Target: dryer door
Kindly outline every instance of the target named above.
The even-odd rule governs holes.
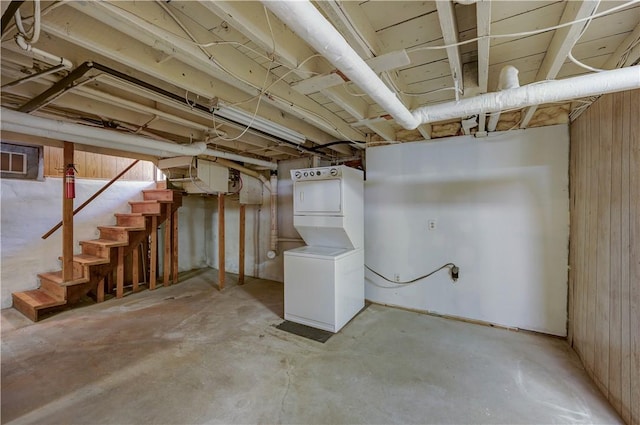
[[[342,215],[342,187],[340,178],[323,180],[296,181],[294,184],[294,215]]]

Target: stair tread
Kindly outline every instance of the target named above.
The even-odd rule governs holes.
[[[79,263],[86,265],[91,265],[106,264],[110,262],[110,260],[106,258],[102,257],[95,256],[87,254],[78,254],[73,256],[73,261]],[[62,260],[62,257],[59,258]]]
[[[126,246],[129,244],[125,242],[124,242],[107,239],[95,239],[91,240],[81,241],[78,243],[81,245],[85,243],[87,243],[99,245],[106,247],[113,247]]]
[[[155,192],[153,193],[162,192],[177,192],[177,190],[169,189],[145,189],[141,191],[144,193],[150,193]]]
[[[140,200],[138,201],[129,201],[129,204],[153,204],[161,202],[162,201],[156,200]]]
[[[43,290],[38,289],[32,290],[20,292],[16,292],[11,295],[22,300],[26,304],[36,309],[43,308],[58,306],[66,304],[66,299],[58,298],[47,292]]]
[[[132,231],[145,230],[145,227],[129,226],[123,226],[112,225],[108,226],[98,226],[98,229],[110,229],[121,230]]]
[[[62,271],[57,271],[53,272],[47,272],[38,274],[38,277],[49,280],[58,284],[62,286],[72,286],[72,285],[85,283],[89,281],[89,279],[80,274],[74,274],[73,279],[65,282],[62,276]]]
[[[140,217],[144,215],[141,213],[114,213],[114,216],[119,217]]]

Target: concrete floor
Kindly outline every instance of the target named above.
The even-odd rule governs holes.
[[[1,418],[3,423],[90,424],[285,423],[623,423],[588,378],[577,357],[564,340],[523,332],[509,331],[424,315],[372,304],[324,345],[276,329],[283,316],[283,285],[251,278],[245,286],[230,285],[222,294],[211,285],[217,273],[211,269],[173,286],[64,312],[34,325],[11,308],[2,311],[2,385]]]

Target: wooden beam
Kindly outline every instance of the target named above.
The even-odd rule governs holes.
[[[166,213],[166,220],[164,224],[164,244],[163,267],[163,284],[165,287],[170,285],[171,266],[172,262],[171,255],[171,247],[172,239],[171,235],[172,225],[172,211],[171,213],[172,203],[165,203]]]
[[[394,129],[390,123],[384,120],[379,120],[377,121],[364,121],[365,125],[385,140],[388,141],[392,141],[396,140],[396,134]]]
[[[583,21],[572,25],[555,30],[554,35],[547,49],[542,63],[536,75],[535,81],[541,81],[555,79],[573,47],[579,39],[587,22]],[[582,0],[580,1],[571,1],[567,2],[562,16],[560,22],[561,24],[588,17],[595,12],[600,0]],[[534,105],[526,108],[519,128],[526,128],[538,107]]]
[[[218,197],[218,282],[219,290],[223,290],[225,285],[225,212],[224,199],[225,195],[219,192]]]
[[[99,303],[103,302],[105,297],[105,283],[106,277],[103,277],[99,282],[97,287],[96,294],[96,302]]]
[[[137,292],[139,289],[139,271],[140,263],[139,259],[140,257],[140,253],[139,244],[133,248],[132,255],[132,288],[133,292]]]
[[[118,253],[116,271],[116,298],[122,298],[124,293],[124,247],[118,247]]]
[[[153,215],[151,219],[152,223],[151,225],[150,242],[150,250],[149,283],[149,289],[153,291],[156,287],[157,279],[157,226],[157,216]]]
[[[459,42],[458,30],[453,2],[449,0],[437,0],[436,5],[441,28],[443,36],[443,41],[445,45],[455,44]],[[453,46],[446,49],[450,67],[451,73],[454,83],[460,91],[464,90],[463,82],[462,63],[459,46]]]
[[[116,6],[111,4],[94,2],[81,3],[69,2],[71,7],[107,25],[119,28],[128,35],[160,52],[174,55],[176,59],[193,68],[203,72],[251,95],[258,95],[267,75],[267,69],[233,46],[223,44],[215,46],[211,53],[216,60],[209,59],[199,48],[189,41],[159,26],[147,24],[156,16],[161,20],[166,16],[163,11],[146,10],[150,15],[144,20],[135,14],[127,10],[128,6],[124,4]],[[362,140],[364,136],[338,116],[310,98],[291,90],[287,81],[279,81],[271,85],[269,96],[263,97],[263,102],[271,104],[286,112],[291,113],[320,127],[337,137],[343,137],[340,133],[354,140]],[[193,26],[190,29],[195,36],[204,40],[209,38],[211,34],[204,28]],[[49,25],[43,26],[44,30],[49,31]],[[51,15],[47,15],[49,24]]]
[[[173,226],[172,233],[172,247],[173,247],[171,256],[172,260],[172,280],[174,284],[178,283],[178,264],[179,266],[178,248],[179,243],[178,232],[179,228],[178,223],[178,212],[176,209],[173,213],[173,217],[172,222]]]
[[[487,0],[481,0],[476,3],[477,36],[481,38],[478,41],[478,89],[480,94],[487,93],[488,89],[489,59],[490,51],[490,39],[489,39],[491,24],[491,1]],[[478,119],[478,132],[485,132],[486,117],[486,113],[480,113]]]
[[[245,272],[245,239],[246,217],[246,204],[240,204],[239,209],[239,259],[238,284],[240,285],[244,284]]]
[[[74,253],[73,244],[74,233],[73,210],[74,199],[66,197],[66,179],[62,178],[62,221],[63,231],[62,244],[63,258],[62,263],[63,277],[64,281],[68,281],[73,280],[73,257]],[[63,162],[63,166],[66,167],[74,162],[74,144],[69,142],[64,142]]]
[[[616,69],[621,61],[620,66],[627,66],[637,60],[640,53],[640,49],[638,43],[633,49],[632,46],[640,37],[640,24],[638,24],[634,30],[625,39],[617,48],[604,65],[602,69]],[[628,55],[626,59],[621,62],[624,54]],[[629,53],[625,53],[631,48],[632,49]]]

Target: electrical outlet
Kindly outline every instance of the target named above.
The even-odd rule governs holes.
[[[437,229],[437,223],[435,219],[429,219],[427,223],[428,230],[432,231]]]
[[[394,273],[394,281],[396,282],[400,282],[400,275],[398,273]]]

